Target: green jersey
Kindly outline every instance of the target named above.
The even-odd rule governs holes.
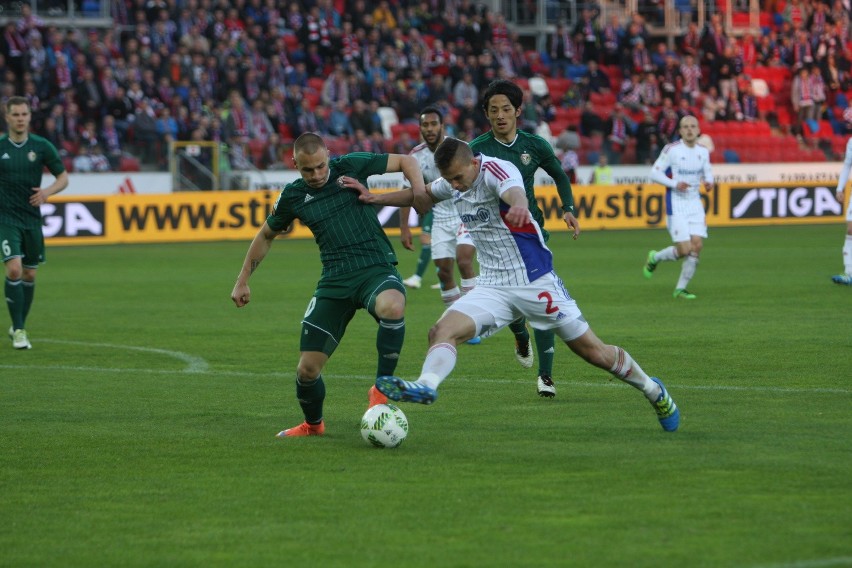
[[[534,175],[540,167],[555,180],[556,187],[562,201],[562,210],[574,213],[573,195],[569,178],[562,168],[549,143],[541,137],[518,129],[516,139],[510,144],[505,144],[496,140],[492,131],[482,134],[469,144],[473,151],[511,162],[519,169],[522,175],[531,213],[544,232],[544,217],[534,194]]]
[[[314,189],[301,178],[289,184],[283,189],[266,223],[274,230],[279,231],[288,227],[297,218],[311,230],[318,245],[323,266],[322,276],[336,276],[374,265],[397,264],[395,252],[380,223],[374,206],[360,202],[356,191],[340,186],[337,181],[340,176],[344,175],[356,178],[366,186],[368,176],[386,173],[388,155],[362,152],[355,152],[329,161],[329,179],[322,188]]]
[[[0,138],[0,198],[0,224],[27,229],[41,229],[42,219],[39,207],[30,205],[29,200],[33,193],[33,188],[41,187],[43,171],[45,166],[55,177],[66,171],[57,150],[47,139],[29,133],[27,139],[21,144],[13,143],[6,134]]]

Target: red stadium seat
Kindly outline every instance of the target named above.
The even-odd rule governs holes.
[[[418,123],[398,123],[390,126],[391,134],[394,139],[398,138],[403,131],[408,132],[411,138],[416,141],[420,139],[420,131]]]
[[[122,172],[137,172],[141,170],[140,160],[132,156],[124,155],[120,158],[118,170]]]

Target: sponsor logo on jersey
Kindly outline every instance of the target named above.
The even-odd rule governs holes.
[[[6,159],[10,159],[10,155],[9,157],[8,153],[4,153],[1,159],[8,160]]]
[[[305,203],[309,202],[310,201],[314,198],[311,194],[307,194],[305,197],[304,202]]]
[[[489,211],[483,208],[479,208],[475,213],[471,214],[464,214],[460,215],[461,221],[468,225],[475,224],[478,222],[487,223],[490,217]]]

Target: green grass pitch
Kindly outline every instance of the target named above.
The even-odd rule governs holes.
[[[575,243],[563,232],[551,237],[558,272],[601,339],[625,347],[648,372],[663,379],[683,412],[680,431],[664,434],[642,394],[583,363],[560,344],[555,359],[556,399],[536,397],[535,372],[516,365],[508,330],[475,346],[461,345],[459,363],[432,407],[402,405],[412,428],[399,449],[378,451],[364,443],[357,428],[375,368],[375,323],[361,311],[325,370],[327,437],[281,441],[273,434],[302,420],[293,388],[301,318],[320,272],[315,243],[278,241],[252,281],[253,303],[238,311],[228,297],[249,243],[227,243],[49,248],[28,327],[34,349],[22,353],[7,346],[0,364],[0,566],[290,566],[349,567],[392,565],[408,567],[679,566],[778,568],[852,565],[852,289],[831,284],[829,277],[841,269],[842,224],[820,226],[712,229],[691,288],[698,301],[671,299],[680,264],[662,263],[650,281],[640,271],[648,249],[667,246],[666,231],[588,231]],[[429,327],[443,311],[431,269],[422,289],[409,292],[406,344],[397,373],[411,380],[419,374]],[[411,275],[417,254],[400,249],[402,275]]]

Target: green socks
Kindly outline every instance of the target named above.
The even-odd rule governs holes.
[[[305,419],[308,424],[319,424],[323,418],[323,405],[326,389],[321,375],[314,381],[310,383],[302,383],[297,375],[296,384],[296,394],[300,405],[304,413]]]
[[[376,339],[376,347],[378,354],[377,377],[382,376],[393,375],[398,363],[401,350],[403,345],[405,333],[405,323],[404,318],[395,320],[378,319],[379,327]]]
[[[13,330],[24,329],[25,297],[23,282],[22,280],[11,281],[5,278],[5,296],[8,309],[11,317]]]

